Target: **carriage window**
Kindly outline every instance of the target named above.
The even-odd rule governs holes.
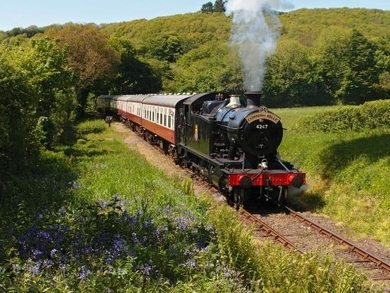
[[[168,119],[168,128],[171,128],[171,118],[172,118],[169,114]]]

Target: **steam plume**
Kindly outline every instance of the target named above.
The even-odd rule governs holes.
[[[266,58],[272,55],[276,48],[277,40],[279,36],[279,30],[280,24],[275,11],[283,9],[289,9],[293,7],[282,0],[231,0],[226,4],[227,13],[233,15],[233,24],[231,41],[233,45],[237,45],[244,69],[245,85],[246,90],[257,91],[262,89],[265,70],[265,64]]]

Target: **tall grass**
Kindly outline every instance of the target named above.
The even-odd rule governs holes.
[[[291,256],[281,249],[270,245],[260,245],[253,240],[250,230],[245,229],[238,221],[234,212],[228,208],[211,205],[210,199],[195,196],[192,183],[189,179],[183,182],[169,178],[162,172],[150,166],[144,158],[124,145],[122,135],[115,133],[100,122],[87,122],[79,126],[80,139],[76,145],[45,153],[35,172],[23,178],[16,178],[7,184],[0,208],[1,231],[0,236],[0,290],[12,292],[103,292],[109,290],[117,292],[260,292],[265,291],[294,292],[359,292],[364,289],[363,284],[364,280],[347,265],[334,264],[313,256]]]

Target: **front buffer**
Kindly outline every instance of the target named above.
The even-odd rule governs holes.
[[[232,169],[226,174],[230,200],[239,206],[252,199],[263,198],[277,202],[279,205],[284,203],[289,188],[300,189],[303,187],[306,182],[306,174],[295,170],[273,170],[251,169]]]

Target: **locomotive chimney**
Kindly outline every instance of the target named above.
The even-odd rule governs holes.
[[[248,105],[251,104],[259,107],[261,103],[261,98],[263,95],[264,94],[260,91],[248,91],[244,93],[248,101],[252,101],[253,102],[249,102]]]

